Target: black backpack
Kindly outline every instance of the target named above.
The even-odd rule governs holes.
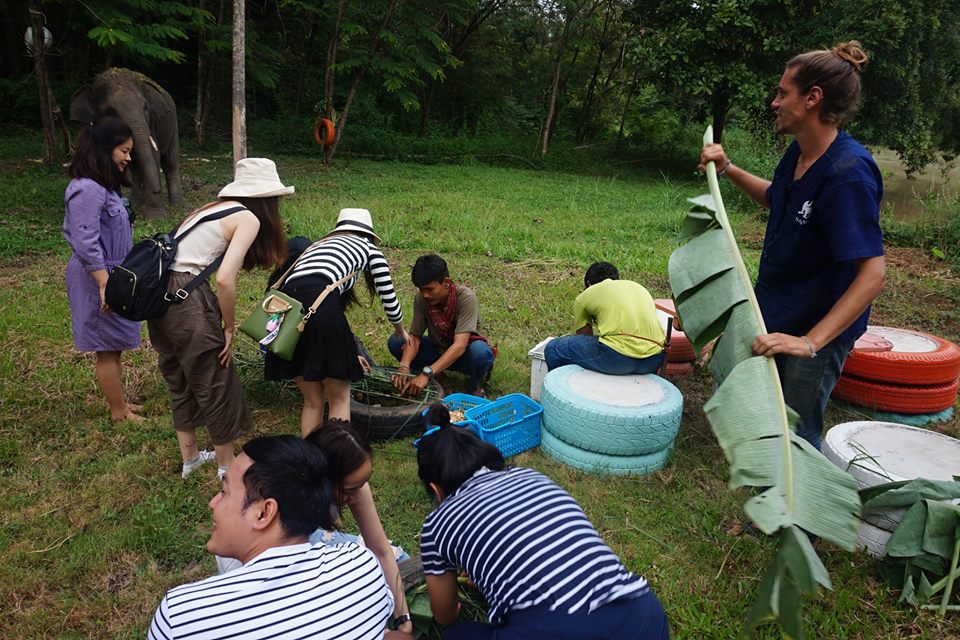
[[[210,221],[214,221],[246,209],[238,206],[209,215],[182,233],[179,238],[175,237],[177,227],[169,233],[159,233],[149,238],[145,238],[134,245],[122,263],[110,271],[105,291],[105,302],[113,312],[125,318],[136,321],[146,320],[164,315],[170,305],[181,302],[220,266],[222,255],[195,277],[187,286],[172,293],[166,292],[170,267],[176,254],[178,243],[198,225]]]

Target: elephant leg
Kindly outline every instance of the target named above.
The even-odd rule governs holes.
[[[161,156],[161,166],[165,176],[167,187],[169,202],[175,205],[183,201],[183,192],[178,163],[178,154],[169,152]]]

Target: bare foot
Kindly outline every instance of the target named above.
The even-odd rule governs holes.
[[[139,424],[144,422],[145,418],[135,413],[130,408],[129,404],[126,412],[120,415],[112,415],[112,419],[116,422],[129,421]]]

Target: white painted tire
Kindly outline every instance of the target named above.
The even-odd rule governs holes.
[[[851,474],[862,488],[889,482],[915,479],[921,477],[933,480],[952,480],[954,475],[960,475],[960,440],[932,431],[895,423],[875,421],[855,421],[836,425],[828,431],[822,443],[822,453],[839,468]]]
[[[673,384],[653,374],[613,376],[586,370],[576,365],[568,365],[551,371],[545,376],[541,392],[541,403],[544,407],[543,422],[545,430],[563,442],[586,451],[615,456],[643,456],[664,450],[672,444],[679,430],[683,403],[682,394]]]
[[[896,481],[911,480],[921,477],[934,480],[952,480],[954,475],[960,475],[960,440],[928,430],[895,423],[876,421],[858,421],[839,424],[829,430],[822,443],[822,452],[827,459],[854,477],[861,489]],[[888,534],[895,529],[906,512],[906,508],[875,509],[863,514],[863,526],[869,527],[866,537],[875,547],[878,536],[873,528]]]
[[[882,557],[886,554],[885,547],[892,534],[891,532],[874,526],[867,522],[861,521],[857,535],[858,543],[858,547],[877,557]]]

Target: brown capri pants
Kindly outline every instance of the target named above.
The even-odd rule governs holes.
[[[192,431],[201,426],[206,425],[213,445],[228,444],[246,432],[251,425],[251,416],[243,397],[242,385],[232,362],[226,368],[221,365],[217,357],[224,345],[221,314],[217,300],[208,283],[204,282],[179,304],[172,305],[164,316],[148,321],[149,337],[158,354],[158,366],[168,385],[171,394],[174,428],[179,431]],[[174,290],[189,283],[194,276],[188,273],[171,272],[168,289]]]

